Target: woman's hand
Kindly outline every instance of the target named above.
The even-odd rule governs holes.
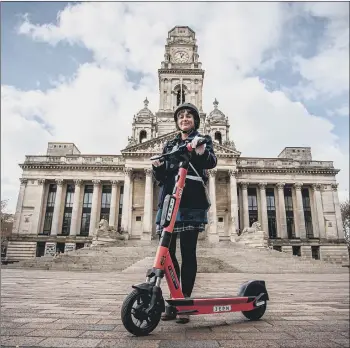
[[[155,167],[159,167],[163,165],[164,164],[163,160],[162,162],[159,160],[154,160],[152,163],[153,166]]]
[[[203,137],[199,137],[197,136],[192,140],[191,145],[193,149],[194,147],[196,154],[201,155],[203,155],[205,151],[206,147],[206,145],[205,143],[201,145],[198,147],[196,147],[199,140],[205,139]]]

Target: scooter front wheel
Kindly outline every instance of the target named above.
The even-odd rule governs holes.
[[[248,311],[242,311],[242,314],[248,319],[252,321],[256,321],[263,317],[264,314],[267,308],[267,303],[268,302],[264,301],[264,304],[261,305],[252,310]],[[253,283],[248,285],[244,292],[243,296],[257,296],[261,294],[266,292],[266,289],[262,286],[256,283]]]
[[[147,313],[146,309],[147,310],[150,304],[151,296],[149,293],[141,292],[136,289],[131,292],[125,299],[123,303],[121,313],[121,317],[124,327],[131,333],[136,336],[146,336],[156,328],[160,320],[161,316],[161,308],[157,306],[153,312]]]

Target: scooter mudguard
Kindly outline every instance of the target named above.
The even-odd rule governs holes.
[[[252,296],[256,296],[259,294],[263,293],[264,295],[258,299],[266,301],[269,300],[269,296],[266,288],[265,281],[261,280],[252,280],[246,282],[241,285],[239,289],[238,294],[239,297]]]

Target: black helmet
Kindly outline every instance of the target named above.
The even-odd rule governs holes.
[[[175,111],[174,114],[174,120],[176,124],[177,129],[179,129],[177,122],[178,113],[182,110],[187,109],[189,109],[194,118],[195,131],[196,129],[197,131],[200,125],[200,119],[199,112],[196,106],[190,103],[184,103],[180,105],[179,105]]]

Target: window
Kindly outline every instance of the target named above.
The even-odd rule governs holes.
[[[65,203],[63,215],[62,229],[61,234],[64,235],[69,235],[70,231],[71,219],[72,215],[72,211],[74,196],[74,189],[75,191],[74,185],[68,183],[67,187]]]
[[[53,211],[46,211],[45,217],[44,221],[43,234],[49,235],[51,231],[53,215]]]
[[[66,208],[71,208],[73,207],[74,193],[74,186],[72,185],[67,185],[67,189],[65,205]]]
[[[218,130],[216,133],[215,131],[214,139],[217,143],[222,144],[222,136],[220,132]]]
[[[56,248],[56,252],[60,253],[64,253],[65,247],[65,243],[57,243]]]
[[[47,204],[48,207],[54,207],[56,192],[49,192]]]
[[[82,214],[81,227],[81,231],[80,235],[84,236],[88,236],[89,232],[90,220],[91,215],[90,212],[88,213],[84,213]]]
[[[45,252],[45,242],[37,242],[36,251],[36,257],[39,257],[44,256]]]
[[[306,232],[306,237],[309,238],[313,238],[313,234],[312,217],[310,201],[309,193],[309,189],[307,188],[303,188],[302,191],[303,208],[304,212],[304,216]]]
[[[49,189],[47,201],[45,215],[44,219],[43,230],[38,234],[50,235],[51,232],[53,215],[54,210],[55,200],[57,188],[56,184],[49,184]]]
[[[91,208],[92,206],[92,202],[93,186],[91,185],[86,185],[84,195],[83,204],[83,208]]]
[[[293,255],[295,256],[299,256],[300,258],[301,254],[301,247],[299,246],[292,246]]]
[[[176,93],[177,106],[185,102],[185,94],[184,89],[182,89],[182,93],[181,94],[181,89],[179,89]]]
[[[64,212],[63,222],[62,227],[62,234],[65,235],[69,235],[70,231],[71,222],[72,212]]]
[[[285,210],[286,217],[287,229],[288,238],[291,239],[296,238],[295,233],[294,215],[293,212],[293,206],[292,191],[290,187],[285,187],[284,190]]]
[[[218,222],[222,223],[224,221],[223,217],[219,217],[218,220]]]
[[[101,204],[100,219],[104,219],[108,221],[109,221],[110,210],[111,198],[111,189],[112,189],[111,185],[103,185],[102,189]]]
[[[254,222],[258,221],[258,209],[256,192],[256,188],[248,188],[248,200],[249,220],[249,226],[251,226]]]
[[[273,239],[277,238],[277,232],[276,213],[275,200],[274,193],[274,189],[272,188],[266,188],[266,198],[267,204],[268,224],[268,228],[269,238]]]
[[[318,260],[320,259],[320,250],[319,246],[311,246],[311,250],[312,256],[313,259]]]
[[[147,140],[147,132],[144,130],[143,129],[140,133],[139,138],[139,143],[142,143]]]
[[[142,220],[141,217],[142,216],[136,216],[136,221],[140,222]]]

